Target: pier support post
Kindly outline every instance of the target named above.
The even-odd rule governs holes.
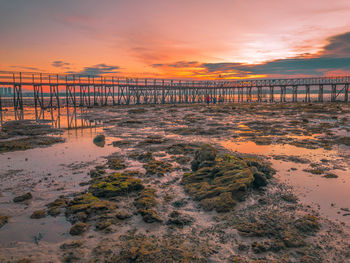
[[[280,89],[280,102],[286,102],[285,94],[286,92],[286,86],[281,86]]]
[[[310,85],[306,85],[305,88],[306,88],[305,95],[305,102],[310,103],[311,102],[310,93]]]
[[[318,98],[318,102],[323,102],[323,86],[321,83],[319,86]]]
[[[259,86],[257,88],[258,93],[257,96],[257,100],[258,102],[262,102],[262,88],[263,87]]]
[[[292,93],[293,91],[292,98],[292,102],[295,102],[293,103],[297,102],[298,88],[297,84],[296,86],[295,84],[292,88]]]
[[[274,86],[270,86],[269,88],[270,92],[270,95],[269,100],[271,103],[274,102]]]
[[[22,84],[22,76],[20,72],[19,80],[19,84],[17,81],[16,83],[15,74],[13,74],[13,101],[15,110],[19,110],[17,109],[23,110],[23,100],[22,87],[21,82]]]
[[[331,89],[331,102],[335,102],[336,100],[336,95],[337,97],[336,91],[337,93],[337,88],[336,84],[332,84]]]
[[[348,101],[349,89],[349,84],[345,84],[344,91],[344,102],[348,102],[349,100]]]

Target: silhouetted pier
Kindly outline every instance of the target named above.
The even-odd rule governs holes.
[[[308,78],[282,79],[242,80],[212,80],[208,81],[200,80],[147,79],[131,78],[122,78],[114,76],[86,76],[71,74],[24,73],[18,72],[0,72],[0,87],[11,87],[13,91],[11,98],[0,97],[0,111],[5,105],[4,101],[12,101],[11,105],[16,109],[24,107],[24,97],[33,101],[35,107],[45,108],[66,106],[67,107],[86,107],[129,104],[161,104],[204,103],[207,96],[219,103],[282,102],[311,102],[313,97],[313,102],[324,102],[349,101],[349,91],[350,77],[330,77]]]

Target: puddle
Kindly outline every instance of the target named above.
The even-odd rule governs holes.
[[[65,131],[62,136],[65,140],[65,143],[60,143],[44,148],[37,148],[24,151],[9,152],[1,154],[1,158],[0,167],[1,189],[4,193],[0,200],[0,211],[10,217],[9,223],[1,229],[0,244],[7,244],[13,241],[19,241],[34,242],[34,237],[41,233],[43,241],[50,242],[55,242],[60,241],[69,236],[68,231],[71,225],[63,216],[55,218],[47,217],[44,219],[30,219],[30,216],[33,211],[44,208],[47,203],[53,201],[61,195],[69,195],[84,190],[86,187],[78,185],[82,182],[89,180],[88,171],[95,165],[105,162],[104,157],[118,150],[111,145],[112,141],[107,137],[105,147],[98,147],[93,142],[93,138],[104,131],[102,127],[95,127],[88,129],[78,129]],[[33,198],[28,205],[20,203],[16,204],[12,202],[13,197],[27,192],[32,192]]]
[[[345,171],[339,169],[328,171],[336,174],[339,178],[325,178],[320,175],[315,175],[302,171],[310,166],[305,164],[275,160],[272,157],[270,160],[273,166],[277,171],[276,177],[283,182],[293,187],[298,197],[303,203],[310,204],[317,208],[323,216],[349,223],[350,217],[343,216],[344,212],[339,208],[350,208],[349,196],[350,182],[350,170],[348,166]],[[323,159],[331,160],[335,160],[339,159],[339,150],[309,149],[286,145],[275,144],[267,145],[258,145],[251,141],[244,142],[224,141],[219,142],[224,148],[242,153],[251,154],[255,154],[270,157],[274,155],[280,155],[295,156],[307,159],[316,163]],[[290,170],[295,168],[298,170]]]

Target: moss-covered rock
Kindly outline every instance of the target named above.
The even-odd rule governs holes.
[[[15,202],[22,202],[26,200],[32,199],[32,194],[29,192],[20,196],[15,197],[13,200]]]
[[[96,178],[101,176],[105,174],[106,174],[106,172],[103,166],[96,166],[95,169],[90,170],[89,174],[91,178]]]
[[[134,202],[135,207],[136,207],[138,212],[142,217],[145,222],[149,223],[158,222],[162,222],[162,220],[158,215],[154,208],[156,207],[157,203],[158,203],[156,199],[155,190],[150,188],[147,188],[142,191],[139,194],[136,198]]]
[[[316,231],[320,229],[320,226],[318,218],[312,215],[307,215],[300,218],[295,222],[295,227],[299,230],[305,233],[315,232]]]
[[[72,235],[80,235],[85,232],[87,231],[89,226],[85,223],[81,222],[77,222],[79,223],[74,224],[71,228],[69,233]]]
[[[217,155],[217,151],[213,146],[206,144],[202,146],[201,147],[199,151],[198,149],[195,153],[194,159],[191,165],[192,170],[195,171],[202,167],[211,166],[214,164],[215,159]]]
[[[154,160],[154,158],[151,152],[147,151],[148,152],[135,152],[131,153],[128,157],[135,160],[145,163],[149,162]]]
[[[292,215],[285,213],[280,213],[277,211],[272,211],[269,213],[264,213],[257,215],[251,215],[251,218],[237,218],[231,219],[234,221],[234,225],[241,235],[253,237],[266,237],[273,240],[270,244],[268,250],[277,251],[287,248],[295,248],[307,246],[306,238],[312,233],[317,231],[320,227],[317,217],[310,215],[306,215],[296,219]]]
[[[42,210],[38,210],[34,211],[30,217],[30,218],[34,219],[38,219],[46,217],[46,210],[44,209],[40,209]]]
[[[174,212],[170,213],[167,223],[169,225],[173,225],[182,227],[183,226],[192,224],[194,220],[192,217],[186,214],[181,213],[177,211],[172,211]]]
[[[47,213],[51,216],[56,216],[60,214],[61,213],[61,209],[65,207],[67,205],[68,201],[68,199],[64,198],[59,198],[54,201],[46,205],[48,208]]]
[[[162,176],[167,173],[172,171],[172,165],[169,163],[164,161],[158,160],[153,160],[149,162],[143,165],[143,166],[146,170],[146,175],[153,175]]]
[[[125,165],[123,160],[121,158],[115,157],[111,157],[110,159],[109,157],[107,162],[108,168],[115,170],[119,170],[127,168],[126,167],[126,165]]]
[[[96,197],[90,193],[85,193],[87,194],[82,194],[76,197],[68,203],[65,213],[69,220],[73,222],[80,221],[86,221],[91,217],[97,214],[101,214],[110,212],[115,210],[116,206],[114,203],[107,200],[102,200]]]
[[[201,147],[200,146],[196,144],[186,143],[176,143],[178,144],[174,144],[168,147],[167,146],[166,152],[170,154],[179,155],[183,155],[194,154],[196,150],[197,150]]]
[[[189,242],[178,237],[163,237],[139,235],[132,235],[134,236],[123,237],[124,242],[122,243],[120,253],[116,253],[110,262],[135,262],[144,263],[148,262],[157,263],[172,262],[185,263],[189,262],[198,263],[203,263],[208,262],[208,259],[210,252],[208,245],[203,245],[199,242]]]
[[[117,196],[125,195],[131,192],[136,191],[142,190],[144,188],[140,180],[124,174],[118,173],[113,174],[95,181],[89,188],[89,192],[93,194],[94,196],[107,198]]]
[[[266,185],[267,181],[273,174],[274,170],[260,160],[251,158],[241,158],[228,154],[219,157],[215,148],[209,145],[203,145],[200,150],[196,152],[192,166],[193,172],[183,174],[182,182],[185,191],[191,195],[195,200],[199,201],[201,206],[206,210],[215,210],[219,212],[226,212],[232,210],[237,202],[245,193],[249,187],[254,186],[258,187]]]
[[[25,150],[32,149],[38,147],[43,147],[51,145],[57,143],[64,142],[64,139],[63,139],[59,137],[45,136],[39,136],[41,137],[34,136],[36,137],[24,138],[14,139],[12,140],[0,141],[0,152],[22,151]]]

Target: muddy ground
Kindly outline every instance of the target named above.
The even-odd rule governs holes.
[[[348,187],[350,148],[350,107],[346,104],[264,104],[183,105],[139,105],[116,107],[94,108],[80,118],[103,125],[92,129],[58,131],[46,126],[39,126],[32,122],[8,123],[2,126],[0,162],[0,262],[350,262],[348,217],[350,210]],[[48,145],[31,143],[27,148],[9,146],[8,141],[29,138],[30,142],[47,137],[58,139]],[[18,125],[32,125],[30,129],[18,128]]]

